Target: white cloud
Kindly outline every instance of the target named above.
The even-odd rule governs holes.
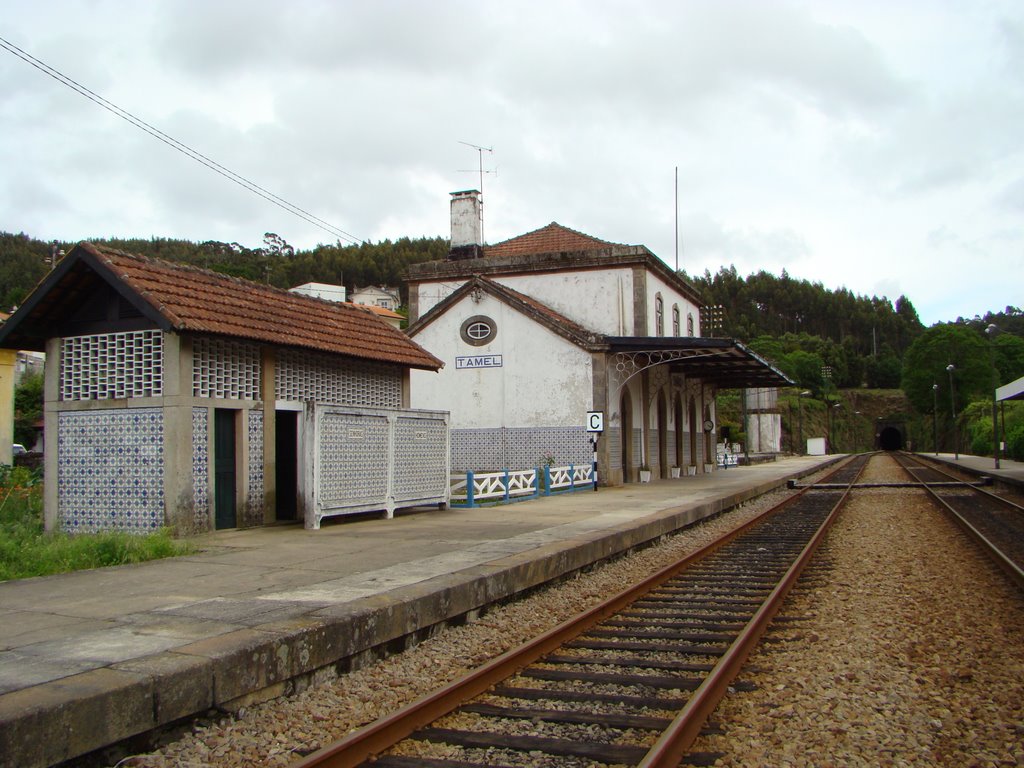
[[[674,261],[674,168],[678,166],[683,264],[691,274],[734,264],[742,274],[764,269],[864,293],[906,292],[927,323],[1021,302],[1013,279],[990,281],[963,264],[981,258],[987,271],[1019,270],[1022,247],[1024,96],[1024,10],[1008,0],[984,5],[958,2],[709,2],[420,2],[389,0],[372,3],[166,0],[143,4],[98,0],[42,4],[12,0],[2,36],[207,156],[357,237],[447,236],[448,191],[478,186],[477,153],[459,141],[494,147],[485,162],[485,231],[492,242],[556,221],[614,242],[644,243],[671,265]],[[6,138],[0,148],[0,229],[49,238],[156,235],[257,243],[271,230],[303,248],[334,239],[146,136],[7,53],[0,50],[0,114]]]

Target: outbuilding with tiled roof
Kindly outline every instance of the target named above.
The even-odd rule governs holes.
[[[185,533],[300,519],[313,528],[329,515],[377,509],[390,515],[397,506],[445,502],[447,495],[447,414],[410,411],[410,370],[436,373],[444,363],[389,323],[362,308],[278,289],[206,270],[81,243],[58,264],[0,330],[0,347],[46,351],[46,528],[78,533],[114,529],[141,533],[169,525]],[[396,477],[394,461],[433,462],[437,480],[431,484]],[[394,455],[403,448],[395,430],[428,436],[411,457]]]

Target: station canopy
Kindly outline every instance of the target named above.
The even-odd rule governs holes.
[[[1013,400],[1024,400],[1024,376],[1001,387],[996,390],[996,397],[998,401]]]
[[[647,365],[668,365],[672,373],[679,373],[701,379],[722,389],[783,387],[795,385],[784,373],[734,339],[695,337],[605,337],[610,347],[609,352],[647,357]]]

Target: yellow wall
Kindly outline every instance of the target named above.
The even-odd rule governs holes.
[[[14,392],[15,368],[17,354],[16,350],[0,349],[0,464],[12,464],[13,423],[14,417]]]

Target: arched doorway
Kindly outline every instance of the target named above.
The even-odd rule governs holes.
[[[657,411],[657,418],[659,463],[660,477],[665,478],[669,477],[668,462],[668,447],[667,438],[668,428],[667,405],[664,390],[658,394]]]
[[[624,389],[620,400],[621,442],[621,462],[623,483],[632,482],[633,453],[633,420],[631,399],[628,390]]]

